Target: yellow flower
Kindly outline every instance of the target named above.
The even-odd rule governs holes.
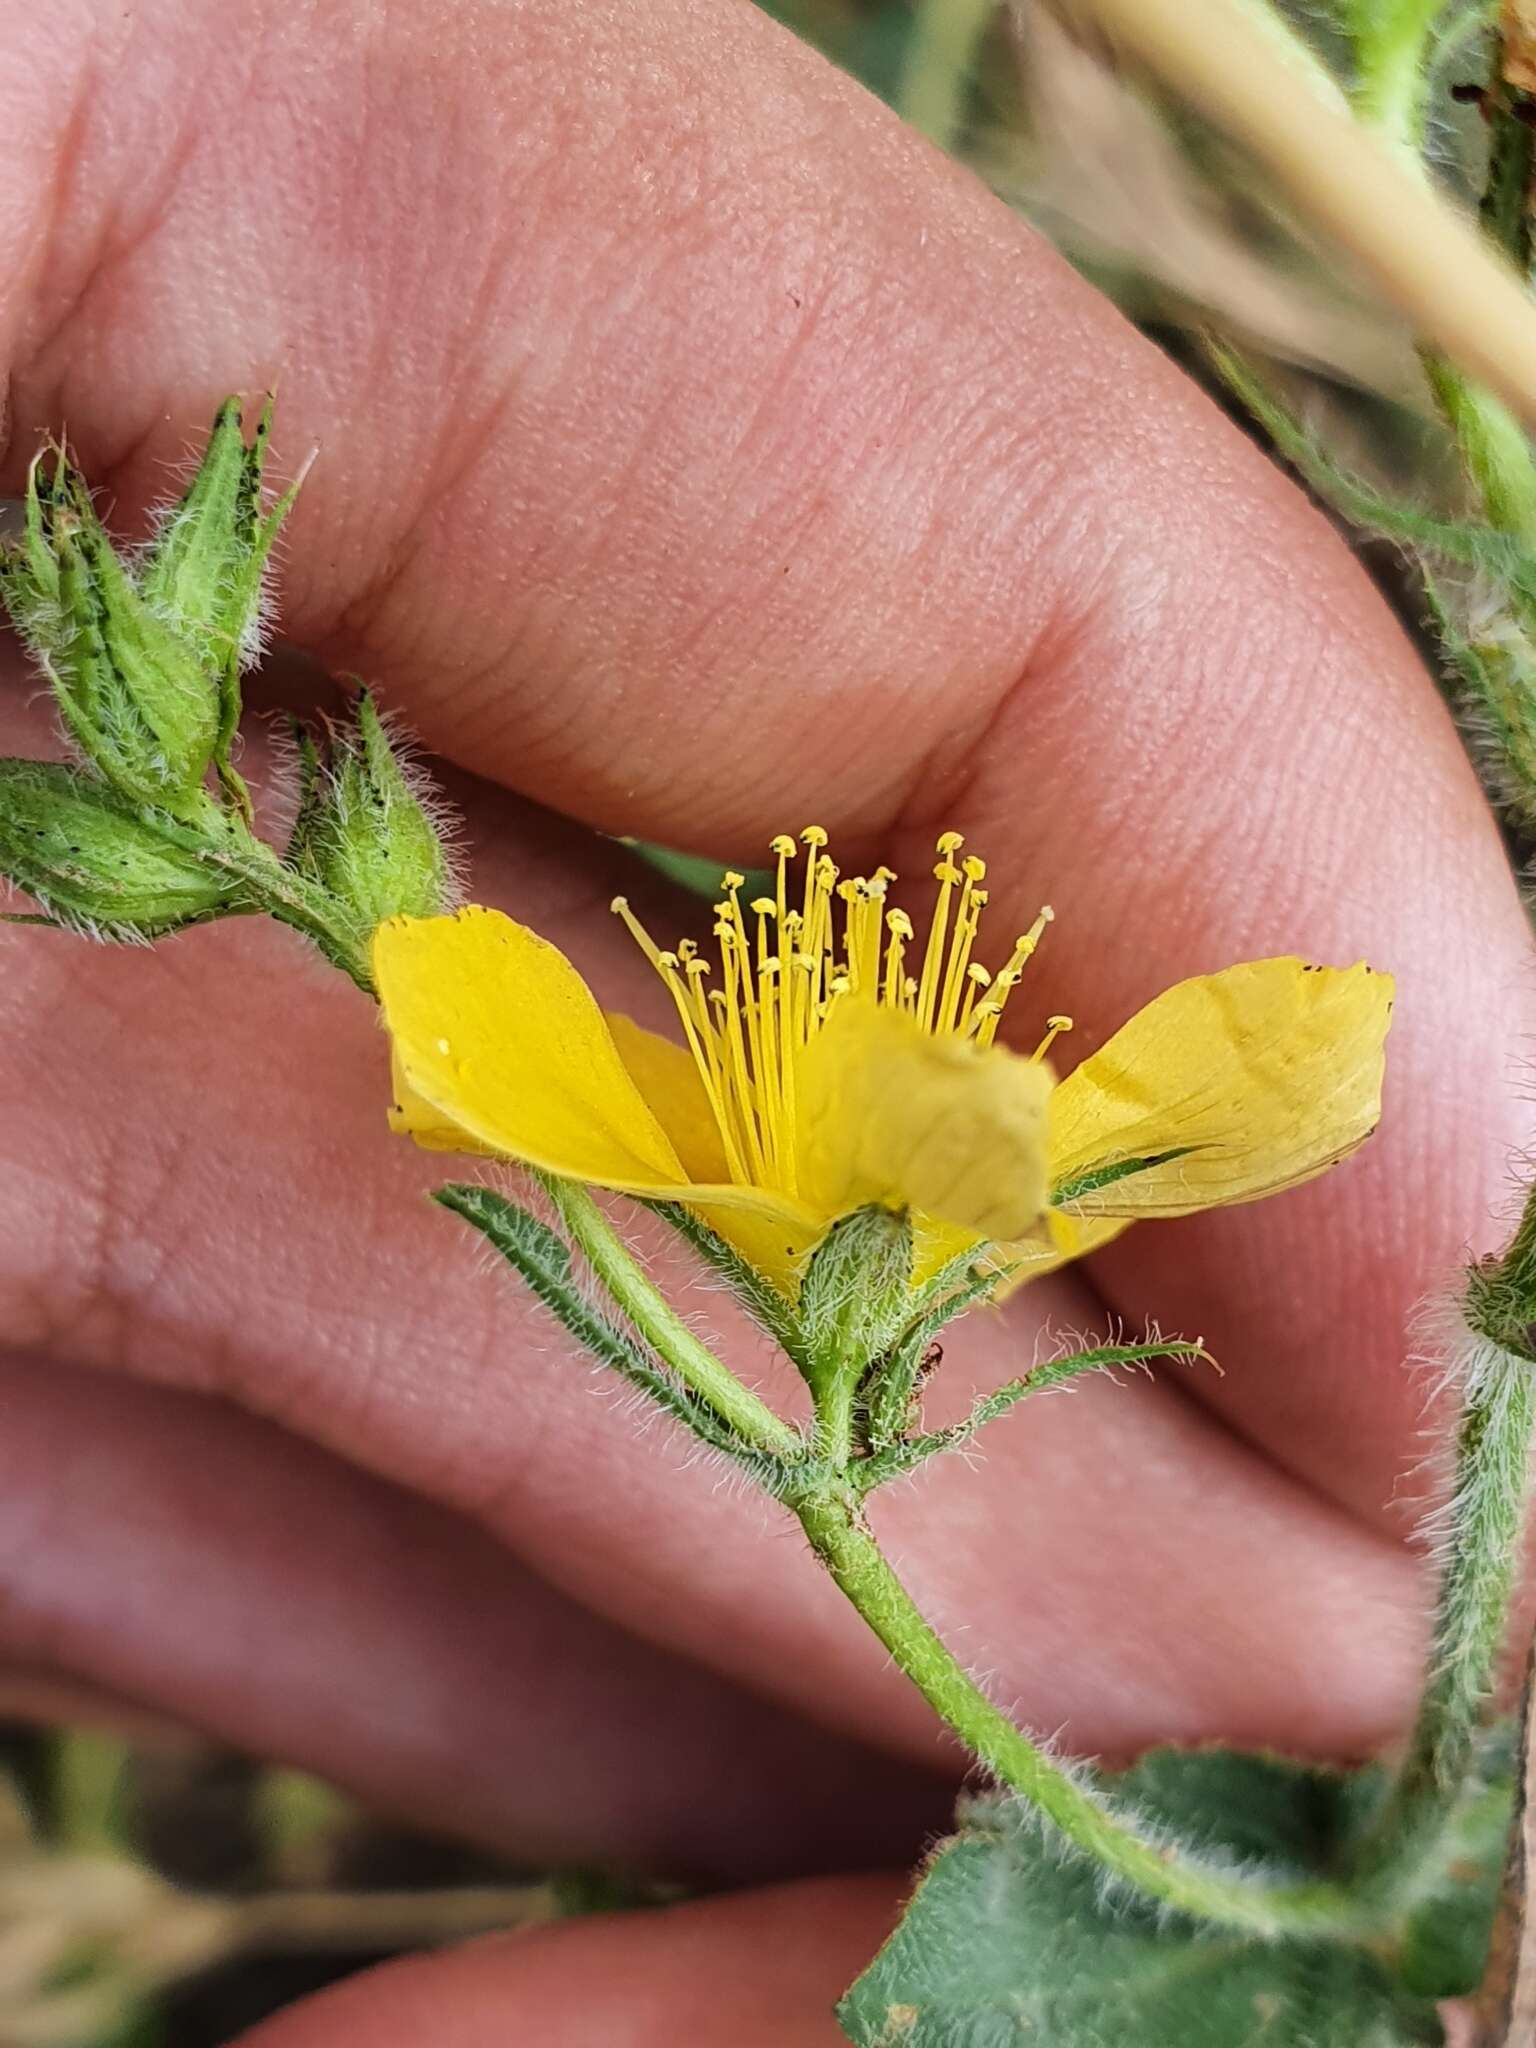
[[[966,1248],[987,1242],[1031,1276],[1104,1242],[1137,1216],[1170,1216],[1269,1194],[1319,1172],[1363,1142],[1376,1123],[1392,981],[1362,966],[1336,971],[1285,958],[1251,963],[1170,988],[1058,1085],[1044,1055],[1071,1019],[1053,1016],[1029,1057],[995,1044],[998,1023],[1053,913],[1045,908],[994,975],[973,957],[987,896],[984,867],[952,832],[938,840],[937,899],[920,959],[907,914],[887,903],[892,871],[841,881],[816,827],[795,840],[777,838],[774,892],[742,904],[743,876],[727,873],[716,913],[716,963],[687,941],[660,951],[620,897],[614,906],[673,996],[685,1045],[603,1012],[565,956],[525,927],[490,909],[381,924],[373,941],[373,971],[394,1049],[397,1127],[432,1148],[497,1154],[587,1184],[685,1204],[791,1300],[807,1254],[837,1219],[871,1203],[912,1211],[917,1284]]]

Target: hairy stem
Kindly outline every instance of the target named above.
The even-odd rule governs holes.
[[[1149,1900],[1200,1920],[1267,1936],[1314,1931],[1345,1935],[1364,1930],[1357,1904],[1345,1890],[1326,1882],[1270,1884],[1253,1878],[1239,1878],[1141,1829],[1134,1814],[1116,1812],[1103,1796],[1054,1763],[987,1698],[924,1619],[875,1542],[850,1492],[818,1487],[793,1502],[809,1542],[835,1581],[911,1682],[997,1778],[1025,1798],[1099,1866]]]
[[[697,1338],[635,1261],[588,1192],[578,1184],[542,1174],[540,1180],[572,1238],[602,1284],[636,1331],[683,1380],[753,1448],[790,1461],[803,1458],[807,1449],[803,1438],[746,1386]]]
[[[1491,526],[1529,542],[1536,538],[1536,469],[1524,429],[1503,403],[1451,363],[1426,350],[1425,367],[1434,396],[1455,437],[1465,469]],[[1480,214],[1484,234],[1511,262],[1522,278],[1529,278],[1531,264],[1530,192],[1535,138],[1522,114],[1528,97],[1507,85],[1503,75],[1503,41],[1497,40],[1486,99],[1490,129],[1489,160]]]
[[[1443,1558],[1428,1672],[1408,1750],[1386,1795],[1355,1846],[1351,1875],[1367,1890],[1400,1897],[1442,1853],[1446,1827],[1469,1783],[1479,1728],[1495,1683],[1519,1561],[1527,1505],[1533,1424],[1536,1420],[1536,1196],[1533,1189],[1508,1252],[1472,1268],[1467,1278],[1463,1407],[1456,1445],[1453,1489],[1443,1516]]]
[[[1351,1876],[1368,1894],[1407,1895],[1441,1856],[1448,1826],[1469,1784],[1479,1732],[1493,1688],[1506,1632],[1524,1522],[1533,1419],[1536,1415],[1536,1365],[1488,1343],[1475,1362],[1458,1433],[1454,1489],[1447,1515],[1446,1546],[1427,1678],[1408,1750],[1385,1797],[1353,1850]]]
[[[1357,75],[1352,99],[1362,118],[1403,144],[1417,149],[1422,132],[1431,34],[1444,7],[1444,0],[1358,0],[1352,12]]]

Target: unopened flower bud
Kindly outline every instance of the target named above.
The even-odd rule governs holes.
[[[203,816],[211,807],[202,782],[211,764],[244,802],[227,756],[239,716],[239,669],[255,650],[264,564],[292,493],[268,514],[261,509],[261,473],[270,415],[264,409],[251,447],[244,442],[239,409],[231,400],[221,409],[196,478],[136,569],[115,550],[95,511],[89,490],[60,449],[51,461],[39,458],[29,475],[22,537],[0,553],[0,597],[49,680],[70,736],[96,771],[126,798],[185,817]]]
[[[401,761],[371,694],[365,690],[356,698],[352,729],[332,733],[327,761],[306,734],[299,741],[302,783],[300,809],[286,857],[288,864],[320,884],[366,938],[380,922],[399,915],[426,917],[442,913],[450,898],[450,876],[441,833],[429,800]]]
[[[0,759],[0,873],[35,899],[47,916],[112,938],[147,940],[240,907],[237,887],[190,848],[183,849],[140,817],[104,784],[64,764]]]

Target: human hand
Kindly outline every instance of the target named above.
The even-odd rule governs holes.
[[[998,925],[1057,907],[1030,996],[1076,1015],[1081,1052],[1174,978],[1273,951],[1390,967],[1400,988],[1383,1132],[1347,1169],[1269,1204],[1131,1232],[1100,1259],[962,1327],[933,1396],[939,1417],[1027,1361],[1040,1330],[1119,1314],[1205,1337],[1227,1370],[1041,1404],[998,1429],[980,1469],[937,1470],[875,1511],[918,1596],[1004,1701],[1081,1752],[1210,1737],[1356,1755],[1395,1732],[1412,1700],[1420,1606],[1399,1482],[1415,1460],[1422,1391],[1402,1366],[1411,1307],[1464,1251],[1496,1242],[1530,1002],[1525,930],[1496,834],[1428,678],[1345,549],[1200,395],[993,200],[745,6],[360,8],[66,4],[0,28],[0,120],[17,167],[0,218],[0,347],[10,377],[10,489],[44,428],[61,423],[133,528],[225,391],[282,381],[279,457],[322,451],[289,529],[282,631],[328,666],[361,669],[465,780],[476,891],[558,939],[610,1004],[663,1023],[647,970],[604,908],[629,860],[587,826],[752,862],[774,832],[815,818],[847,852],[915,870],[948,824],[988,855]],[[6,1338],[1,1649],[16,1670],[167,1711],[522,1851],[763,1878],[909,1856],[958,1760],[779,1523],[613,1405],[422,1191],[442,1175],[386,1134],[387,1058],[364,1002],[274,929],[229,923],[144,955],[5,933],[0,1308]],[[270,2030],[271,2046],[501,2037],[811,2043],[891,1911],[895,1882],[850,1882],[715,1901],[646,1923],[586,1923],[354,1985]],[[47,737],[16,666],[0,746],[42,752]]]

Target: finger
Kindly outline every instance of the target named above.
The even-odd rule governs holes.
[[[224,1394],[396,1481],[471,1514],[557,1584],[626,1626],[835,1723],[935,1760],[933,1720],[819,1576],[776,1511],[729,1488],[677,1438],[599,1400],[588,1375],[504,1275],[489,1272],[460,1224],[418,1200],[444,1169],[385,1133],[386,1048],[367,1005],[336,976],[301,970],[291,934],[237,922],[150,952],[96,950],[31,930],[2,933],[7,1061],[0,1117],[0,1318],[23,1340],[100,1368]],[[960,1463],[876,1502],[877,1520],[938,1622],[964,1626],[965,1655],[1032,1722],[1069,1727],[1076,1745],[1120,1754],[1158,1738],[1213,1736],[1355,1752],[1390,1730],[1408,1693],[1417,1627],[1413,1573],[1400,1552],[1278,1474],[1165,1381],[1040,1402],[995,1428],[979,1471]],[[566,841],[501,802],[471,806],[491,896],[508,892],[600,979],[611,967],[624,1001],[649,972],[613,921],[590,914],[613,890],[618,851]],[[1010,1316],[962,1325],[929,1402],[940,1423],[1032,1361],[1047,1316],[1079,1328],[1094,1317],[1093,1299],[1067,1278],[1025,1292]],[[804,1412],[804,1388],[673,1258],[663,1269],[685,1303],[703,1309],[739,1368],[791,1413]],[[1222,1571],[1210,1570],[1211,1528],[1222,1531]]]
[[[0,93],[24,173],[0,248],[18,453],[64,415],[131,511],[151,496],[218,394],[283,374],[286,445],[325,448],[292,530],[286,617],[310,644],[389,679],[434,744],[601,825],[740,854],[810,812],[909,859],[939,823],[972,829],[992,857],[1000,922],[1054,899],[1060,938],[1033,983],[1038,1009],[1074,1013],[1090,1046],[1164,982],[1256,952],[1371,959],[1401,977],[1386,1127],[1369,1157],[1318,1189],[1224,1217],[1133,1232],[1108,1266],[1119,1300],[1206,1329],[1235,1368],[1210,1394],[1254,1439],[1360,1512],[1380,1512],[1412,1451],[1421,1395],[1400,1368],[1410,1307],[1467,1242],[1490,1244],[1511,1147],[1528,1133],[1510,1078],[1531,1023],[1527,937],[1501,851],[1451,730],[1398,630],[1335,538],[1174,370],[995,204],[804,49],[744,7],[479,8],[428,23],[416,10],[330,6],[299,21],[273,0],[118,8],[79,0],[6,23]]]
[[[897,1887],[886,1879],[832,1880],[691,1903],[662,1911],[583,1919],[508,1937],[494,1937],[448,1953],[396,1963],[349,1980],[245,2035],[240,2048],[411,2048],[429,2038],[436,2048],[481,2048],[510,2039],[625,2048],[832,2048],[844,2040],[832,2007],[876,1949],[895,1919]]]
[[[244,1749],[312,1769],[376,1804],[540,1864],[593,1863],[720,1880],[910,1860],[946,1812],[950,1786],[899,1770],[607,1625],[556,1592],[469,1525],[220,1403],[28,1360],[0,1365],[0,1665],[46,1669]]]

